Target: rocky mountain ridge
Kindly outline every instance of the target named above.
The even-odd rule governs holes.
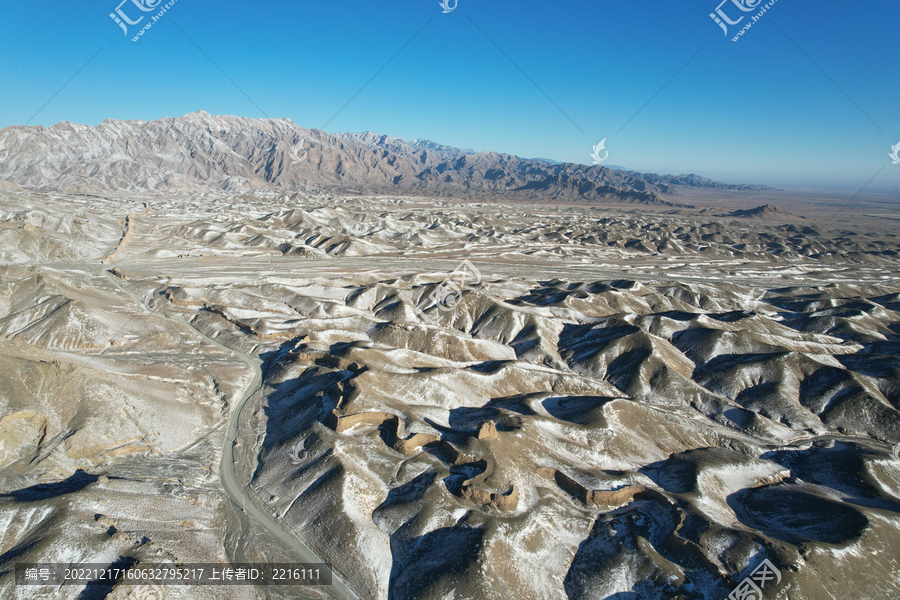
[[[726,216],[749,218],[758,218],[763,219],[768,218],[795,219],[801,219],[805,218],[796,215],[778,206],[770,204],[766,204],[752,209],[744,209],[731,212]]]
[[[188,192],[217,190],[232,191],[255,189],[301,189],[306,186],[349,186],[371,192],[426,193],[433,195],[482,195],[515,198],[605,200],[672,205],[662,195],[676,195],[681,187],[754,191],[754,186],[730,186],[690,175],[675,176],[646,174],[568,163],[556,163],[491,152],[479,152],[442,145],[426,140],[407,140],[369,132],[332,134],[299,126],[289,119],[258,119],[214,115],[201,111],[180,117],[151,121],[107,119],[96,127],[64,122],[48,127],[13,126],[0,130],[0,178],[24,187],[67,192],[130,191]]]

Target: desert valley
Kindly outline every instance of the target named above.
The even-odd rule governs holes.
[[[220,117],[201,112],[157,121],[107,121],[98,126],[11,127],[0,131],[0,419],[0,597],[136,598],[134,586],[30,588],[15,585],[13,563],[326,563],[335,573],[331,586],[165,587],[168,598],[549,599],[724,599],[766,559],[779,573],[764,589],[766,598],[890,598],[900,592],[900,242],[888,203],[866,196],[847,206],[842,198],[808,198],[762,186],[730,186],[694,176],[667,176],[520,158],[371,134],[328,134],[283,120]]]

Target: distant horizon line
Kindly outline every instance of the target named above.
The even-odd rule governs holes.
[[[678,177],[698,177],[719,183],[730,185],[742,185],[768,187],[774,192],[833,193],[856,189],[851,183],[843,186],[836,184],[823,187],[816,187],[810,184],[797,183],[790,185],[785,185],[750,183],[746,181],[728,182],[721,177],[693,172],[685,173],[668,173],[657,170],[638,169],[616,165],[593,165],[587,162],[575,162],[545,157],[526,157],[504,151],[488,150],[477,150],[440,142],[424,137],[407,138],[370,130],[358,131],[339,131],[331,133],[322,129],[300,125],[290,117],[251,117],[234,114],[211,113],[202,108],[177,116],[168,115],[154,119],[123,119],[108,117],[96,124],[86,123],[64,119],[52,125],[19,125],[15,124],[0,128],[0,132],[10,128],[50,129],[62,124],[68,124],[96,128],[109,121],[128,123],[151,123],[168,119],[176,120],[195,115],[206,115],[210,117],[244,119],[252,121],[281,121],[309,131],[317,131],[328,135],[355,134],[370,134],[381,136],[411,144],[418,142],[426,142],[455,149],[467,154],[492,154],[509,156],[524,160],[542,161],[562,165],[599,166],[607,169],[651,175]],[[888,185],[884,187],[869,187],[861,193],[887,193],[900,191],[900,185]]]

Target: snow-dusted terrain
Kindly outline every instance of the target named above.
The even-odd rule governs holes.
[[[636,173],[570,163],[551,164],[543,160],[530,160],[506,154],[459,149],[424,140],[406,140],[369,132],[336,134],[301,127],[289,119],[255,119],[200,112],[152,121],[108,119],[96,126],[64,122],[48,127],[11,126],[0,130],[0,187],[4,180],[23,186],[81,193],[116,190],[175,192],[226,190],[297,189],[307,185],[338,185],[392,192],[418,190],[441,196],[464,193],[489,197],[608,199],[649,204],[675,204],[661,199],[660,194],[675,194],[677,189],[749,190],[764,189],[759,186],[725,185],[693,175],[671,176]]]
[[[330,564],[356,596],[369,599],[723,599],[765,558],[781,571],[781,583],[769,582],[764,596],[812,599],[891,598],[900,590],[900,462],[892,449],[900,440],[900,291],[897,236],[823,230],[814,224],[578,207],[466,204],[407,197],[344,197],[312,193],[70,194],[0,189],[0,523],[0,562],[153,560],[287,562],[307,550]],[[166,598],[328,597],[327,589],[292,590],[237,588],[166,589]],[[24,597],[7,575],[0,574],[0,597]],[[107,598],[126,598],[130,589],[116,585]],[[77,598],[82,590],[63,587],[59,597]]]

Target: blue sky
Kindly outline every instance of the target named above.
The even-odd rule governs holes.
[[[443,14],[437,0],[305,2],[296,0],[260,2],[180,0],[135,43],[130,39],[148,19],[124,33],[109,17],[121,0],[81,2],[6,2],[0,30],[0,64],[5,90],[0,97],[0,127],[23,124],[48,125],[64,120],[95,125],[107,118],[149,120],[196,111],[254,117],[288,117],[301,125],[330,131],[374,131],[407,138],[426,138],[449,145],[590,164],[590,147],[606,137],[610,164],[659,173],[696,173],[727,182],[765,183],[787,187],[858,189],[874,176],[871,189],[900,187],[900,165],[892,165],[888,153],[900,140],[900,61],[900,2],[876,0],[863,4],[834,0],[813,3],[781,0],[735,44],[709,17],[721,0],[662,1],[482,2],[460,0],[454,12]],[[742,13],[728,0],[722,8],[731,19],[748,15],[731,33],[736,33],[757,11]],[[128,0],[121,8],[134,21],[142,13]]]

